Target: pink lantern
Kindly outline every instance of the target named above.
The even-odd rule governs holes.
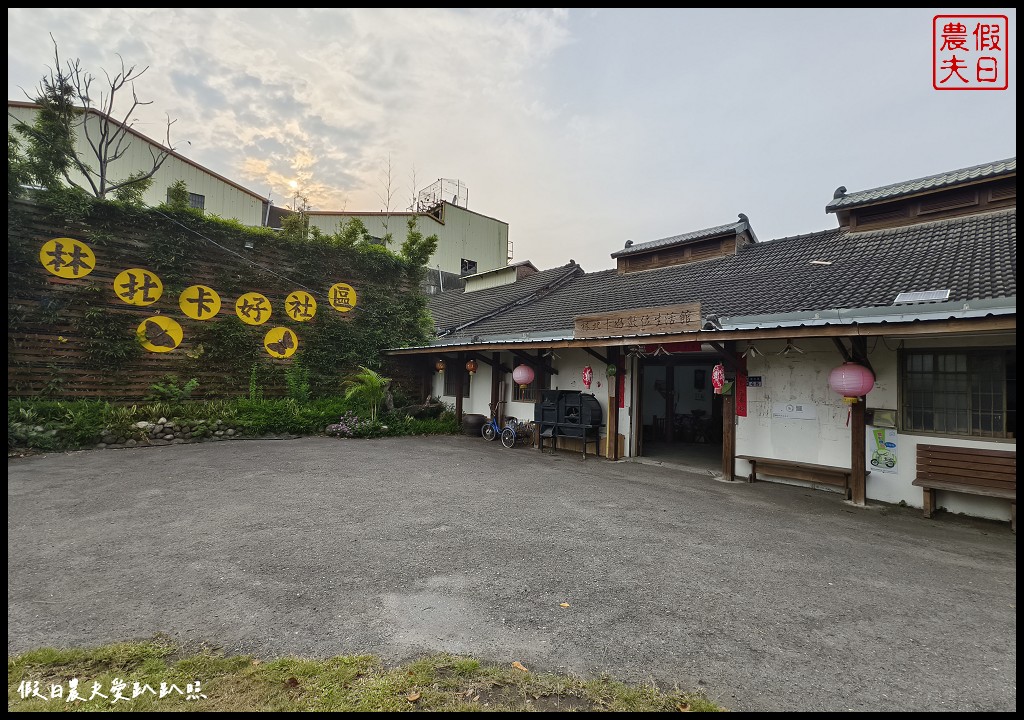
[[[533,381],[535,377],[534,371],[529,365],[522,364],[513,369],[513,379],[522,389],[526,389]]]
[[[590,389],[592,383],[593,377],[593,371],[591,366],[588,365],[583,368],[582,375],[582,380],[584,385],[586,389]]]
[[[829,375],[828,382],[831,389],[842,396],[844,402],[851,405],[857,402],[859,397],[865,395],[873,389],[875,378],[869,369],[855,362],[847,362],[832,370]]]

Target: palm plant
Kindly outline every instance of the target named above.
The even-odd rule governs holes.
[[[371,422],[376,422],[378,410],[385,398],[390,380],[379,373],[365,366],[360,366],[360,370],[343,383],[343,387],[347,389],[345,397],[348,401],[356,398],[364,400],[369,405]]]

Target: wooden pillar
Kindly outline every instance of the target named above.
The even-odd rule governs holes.
[[[500,353],[492,353],[490,409],[492,417],[498,420],[499,424],[503,421],[499,414],[499,406],[500,402],[499,389],[503,374],[500,368]]]
[[[673,442],[674,438],[675,398],[675,376],[674,367],[666,361],[665,368],[665,386],[666,390],[665,403],[665,441],[669,443]]]
[[[456,373],[455,382],[455,414],[460,427],[463,419],[463,402],[465,371],[465,357],[463,352],[458,352],[456,360],[455,367],[450,369]]]
[[[734,480],[735,470],[736,429],[735,408],[736,391],[734,386],[732,392],[728,395],[722,395],[722,471],[724,479],[730,481]],[[731,370],[726,363],[725,368],[726,381],[737,381],[737,376],[735,370]],[[723,348],[734,358],[735,341],[726,341]]]
[[[609,378],[606,372],[606,378],[608,385],[608,406],[606,459],[613,460],[618,460],[618,398],[617,394],[618,382],[618,374]],[[608,364],[612,366],[618,365],[619,352],[617,348],[608,348]]]
[[[862,396],[858,398],[856,403],[852,407],[850,418],[851,440],[851,486],[849,490],[853,504],[862,505],[866,504],[866,457],[865,442],[866,438],[865,407],[866,397]],[[853,360],[860,362],[867,361],[867,348],[866,337],[855,337],[851,339]]]

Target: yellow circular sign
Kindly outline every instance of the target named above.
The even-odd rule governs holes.
[[[356,307],[357,299],[356,292],[353,287],[345,283],[337,283],[332,286],[329,291],[329,302],[335,309],[341,312],[347,312]]]
[[[138,327],[137,334],[140,342],[145,349],[151,352],[163,353],[173,350],[181,343],[183,336],[183,331],[180,325],[173,319],[163,316],[152,316],[143,321]]]
[[[212,288],[202,285],[194,285],[184,289],[179,298],[179,307],[186,316],[198,320],[210,320],[219,313],[221,306],[221,300],[218,294]]]
[[[317,307],[317,303],[310,293],[303,291],[294,291],[286,297],[285,306],[286,314],[294,320],[300,322],[304,322],[312,319],[316,313]]]
[[[235,304],[235,311],[239,318],[245,323],[251,325],[259,325],[264,323],[271,317],[271,306],[270,302],[264,295],[254,292],[250,292],[244,294],[238,298]]]
[[[95,268],[96,260],[94,253],[89,247],[80,241],[69,238],[63,237],[50,240],[44,243],[40,251],[40,260],[46,270],[59,277],[71,279],[85,277]]]
[[[272,357],[279,358],[286,358],[291,356],[296,352],[298,345],[298,338],[292,330],[284,327],[274,327],[265,334],[264,345],[267,351]]]
[[[147,306],[156,302],[162,296],[163,286],[158,276],[147,270],[136,268],[132,268],[120,272],[113,281],[113,289],[118,298],[130,305]]]

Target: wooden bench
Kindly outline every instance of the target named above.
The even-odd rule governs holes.
[[[936,508],[935,490],[956,492],[1008,499],[1011,503],[1011,528],[1015,533],[1016,465],[1016,452],[950,446],[918,445],[916,477],[912,484],[923,488],[924,496],[923,505],[924,517],[931,518]]]
[[[842,488],[846,499],[850,498],[850,485],[852,470],[848,468],[763,457],[746,455],[736,455],[737,459],[747,460],[751,466],[748,482],[755,482],[759,471],[764,474],[800,480],[835,486]]]

